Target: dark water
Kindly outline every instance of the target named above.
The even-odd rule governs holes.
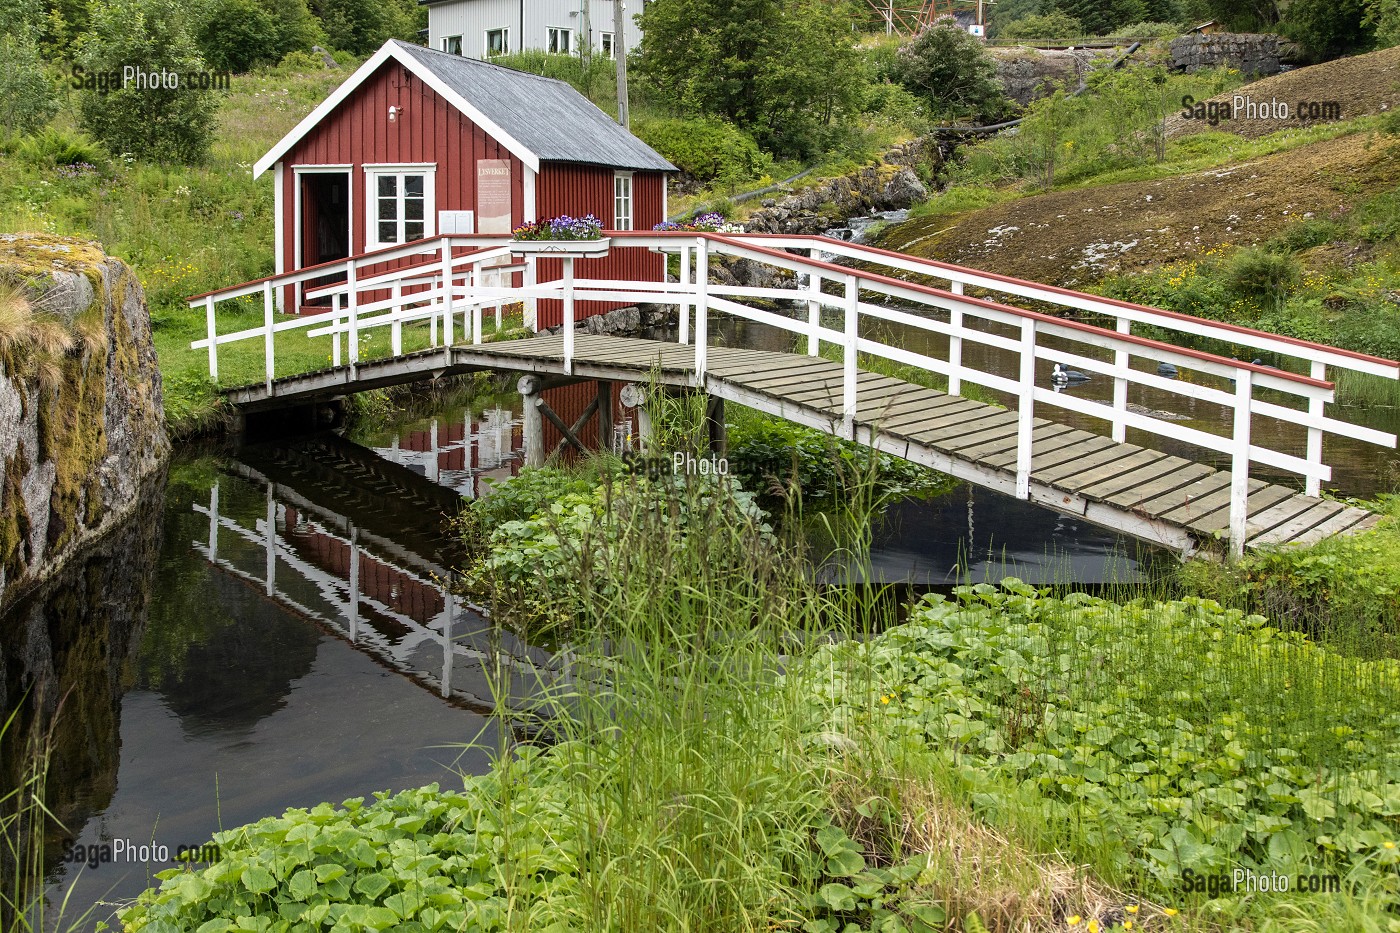
[[[485,770],[498,739],[485,716],[498,702],[520,704],[557,668],[549,651],[521,644],[448,595],[442,586],[457,558],[446,523],[465,497],[479,496],[520,469],[518,415],[508,402],[450,406],[355,433],[356,444],[331,435],[183,455],[149,491],[137,517],[45,591],[0,619],[0,686],[6,713],[25,702],[27,714],[4,748],[0,787],[9,788],[18,777],[18,744],[38,702],[52,712],[61,700],[48,796],[68,831],[55,848],[51,879],[80,911],[96,903],[101,918],[142,890],[165,864],[121,862],[86,868],[59,859],[62,844],[196,846],[216,832],[294,807],[440,782]],[[1110,531],[992,493],[961,486],[936,502],[896,504],[876,531],[872,561],[881,580],[928,587],[1013,574],[1035,583],[1070,581],[1088,585],[1133,579],[1139,568],[1137,551]],[[1364,495],[1383,484],[1392,452],[1341,444],[1328,446],[1337,488]],[[753,324],[716,327],[717,340],[786,350],[790,336]],[[1395,429],[1395,413],[1362,413],[1367,424]],[[908,345],[936,350],[929,337],[909,332]],[[1220,414],[1203,409],[1192,416],[1203,425]],[[40,681],[51,685],[39,702],[31,692]],[[1134,402],[1165,408],[1149,396]]]

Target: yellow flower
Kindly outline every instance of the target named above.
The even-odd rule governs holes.
[[[890,697],[886,695],[882,695],[880,699],[882,704],[888,705],[890,701]]]
[[[1124,920],[1123,926],[1125,930],[1132,930],[1134,925],[1133,920]]]
[[[1383,848],[1390,849],[1395,849],[1397,844],[1392,841],[1388,841],[1383,844]]]
[[[1099,923],[1095,920],[1090,920],[1086,928],[1089,933],[1099,933]]]
[[[1066,921],[1067,925],[1072,927],[1080,924],[1082,919],[1078,914],[1068,917]]]
[[[1162,910],[1164,914],[1169,917],[1174,917],[1179,913],[1179,909],[1167,907]]]
[[[1126,912],[1130,914],[1137,914],[1139,910],[1139,906],[1134,904],[1132,905],[1127,905],[1125,908]]]

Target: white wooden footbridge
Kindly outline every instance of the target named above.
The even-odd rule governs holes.
[[[608,248],[642,247],[680,256],[678,282],[610,281],[575,277],[574,258],[602,246],[569,247],[558,279],[538,282],[535,249],[499,236],[443,236],[228,288],[190,299],[206,310],[208,337],[192,345],[208,350],[211,377],[218,381],[220,348],[251,341],[263,344],[263,380],[224,392],[241,410],[258,411],[449,374],[486,370],[546,374],[558,379],[656,382],[743,404],[1184,553],[1223,538],[1236,555],[1248,547],[1311,541],[1368,528],[1379,519],[1362,509],[1318,497],[1332,470],[1324,460],[1324,436],[1331,434],[1393,448],[1397,437],[1329,415],[1338,371],[1400,379],[1396,361],[825,238],[805,236],[627,232],[608,234]],[[580,300],[680,306],[678,342],[581,335],[573,311]],[[560,299],[564,319],[558,335],[493,342],[483,330],[483,316],[492,313],[499,328],[502,303]],[[806,339],[803,353],[773,352],[713,344],[709,323],[723,316],[770,325]],[[333,338],[328,367],[310,373],[278,374],[277,339],[293,330]],[[709,273],[718,258],[744,259],[777,272],[778,287],[717,285]],[[275,294],[286,285],[305,288],[308,299],[330,298],[326,313],[283,319],[276,314]],[[262,326],[222,333],[220,303],[249,298],[263,302]],[[1090,399],[1052,384],[1054,364],[1077,370],[1113,390],[1109,399]],[[888,338],[889,324],[936,337],[937,354]],[[1301,478],[1300,489],[1251,477],[1252,464]],[[388,354],[373,359],[364,351],[368,335],[387,335]],[[1008,401],[1008,408],[964,397],[967,386]],[[1104,435],[1056,422],[1058,418],[1103,425]],[[1150,389],[1155,407],[1145,408],[1133,399]],[[1261,356],[1277,361],[1277,367],[1241,361]],[[1005,365],[985,364],[991,350]],[[1189,346],[1225,348],[1228,356]],[[415,339],[428,348],[404,351]]]

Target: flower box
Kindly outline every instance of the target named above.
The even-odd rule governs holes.
[[[509,245],[512,252],[517,254],[526,255],[585,257],[597,257],[606,255],[610,249],[610,238],[603,237],[591,240],[512,240]]]

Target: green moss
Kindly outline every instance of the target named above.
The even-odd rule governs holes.
[[[26,454],[22,442],[14,455],[5,465],[3,479],[5,508],[0,513],[0,552],[4,555],[3,564],[7,581],[11,580],[23,572],[28,559],[24,552],[24,543],[28,538],[31,526],[22,492],[23,477],[28,467]]]

